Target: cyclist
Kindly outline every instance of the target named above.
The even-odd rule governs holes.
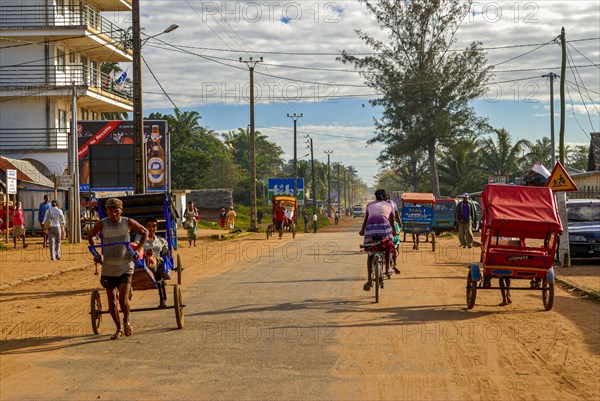
[[[375,242],[375,237],[388,240],[393,242],[393,237],[397,235],[395,224],[394,209],[391,203],[387,201],[387,195],[385,189],[376,189],[375,194],[376,200],[367,205],[363,222],[359,235],[364,236],[364,244]],[[368,280],[363,287],[364,291],[369,291],[373,284],[371,278],[371,267],[369,259],[367,264],[368,272]],[[386,274],[389,270],[389,253],[386,251]],[[394,266],[394,271],[397,275],[401,272]]]

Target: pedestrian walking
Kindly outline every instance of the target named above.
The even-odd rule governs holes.
[[[27,248],[25,237],[26,232],[24,222],[24,220],[21,201],[17,201],[14,205],[11,214],[13,225],[13,236],[14,248],[18,247],[17,246],[17,240],[21,237],[23,248]]]
[[[310,232],[308,231],[309,221],[309,215],[307,210],[304,210],[303,212],[304,228],[304,232],[306,233]]]
[[[226,225],[226,219],[227,213],[225,209],[226,208],[221,208],[219,215],[219,220],[221,229],[225,229]]]
[[[468,194],[466,192],[463,196],[463,200],[457,204],[454,213],[454,218],[457,225],[458,223],[458,230],[460,246],[464,248],[472,248],[473,243],[472,222],[476,222],[476,215],[475,210]]]
[[[38,209],[38,221],[42,230],[43,236],[43,247],[48,247],[48,231],[44,228],[43,223],[44,218],[47,212],[51,208],[51,204],[49,199],[49,195],[44,195],[42,204],[41,202]]]
[[[263,214],[261,210],[258,210],[257,213],[257,222],[260,226],[262,223]]]
[[[194,202],[190,200],[187,206],[184,214],[185,222],[186,222],[184,228],[188,229],[187,230],[187,234],[188,240],[190,247],[192,246],[192,242],[194,247],[196,246],[196,242],[197,222],[199,215],[198,211],[194,204]]]
[[[237,216],[233,205],[231,205],[228,212],[227,213],[226,218],[227,216],[227,227],[229,228],[230,232],[234,231],[236,216]]]
[[[59,209],[57,201],[53,200],[51,203],[51,207],[46,213],[42,225],[47,228],[50,254],[51,260],[60,260],[61,256],[61,244],[62,230],[65,223],[65,219],[63,211]]]
[[[313,233],[315,233],[317,232],[317,228],[318,216],[316,213],[314,213],[312,218],[313,224]]]

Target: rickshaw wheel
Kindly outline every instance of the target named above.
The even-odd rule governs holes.
[[[553,306],[554,294],[554,283],[548,283],[547,279],[544,279],[542,285],[542,298],[544,307],[546,311],[547,311],[551,310]]]
[[[266,234],[268,240],[272,235],[273,231],[273,227],[272,224],[267,225]]]
[[[436,240],[436,234],[433,232],[429,233],[431,234],[432,252],[435,252],[435,247],[436,243],[435,238]]]
[[[473,280],[472,281],[471,273],[469,272],[467,277],[466,294],[466,299],[467,307],[468,309],[472,309],[474,307],[476,299],[477,291],[477,282]]]
[[[98,289],[94,289],[91,293],[90,312],[93,333],[97,335],[100,334],[101,330],[102,314],[101,315],[102,308],[100,295],[100,291]]]
[[[184,326],[184,308],[182,300],[181,290],[179,285],[175,283],[174,288],[174,294],[173,294],[175,314],[178,329],[182,329]]]
[[[296,234],[296,227],[294,223],[292,226],[292,237],[295,238]]]
[[[176,268],[178,276],[177,277],[177,282],[180,286],[182,283],[182,274],[183,266],[182,268],[181,258],[179,254],[177,254],[177,261]]]

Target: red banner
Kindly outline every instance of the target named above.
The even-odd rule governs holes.
[[[118,127],[122,121],[118,120],[113,121],[109,121],[107,125],[105,126],[89,139],[84,145],[79,148],[78,153],[78,158],[81,159],[88,153],[90,145],[94,145],[102,140],[111,133],[114,129]]]

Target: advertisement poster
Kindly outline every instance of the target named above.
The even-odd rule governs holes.
[[[293,196],[294,192],[294,178],[268,178],[268,194],[269,200],[275,195],[288,195]],[[297,178],[297,205],[304,205],[304,178]]]
[[[93,174],[98,175],[99,171],[94,172],[93,169],[103,169],[102,164],[94,164],[94,168],[90,163],[90,147],[98,145],[102,147],[120,145],[134,145],[133,133],[134,129],[132,121],[111,120],[103,121],[77,121],[80,192],[101,191],[133,191],[132,178],[127,185],[115,174],[113,182],[102,181],[101,185],[95,185],[92,181],[92,187],[90,187],[90,179]],[[146,145],[146,177],[147,192],[157,191],[167,191],[167,168],[170,153],[167,148],[166,140],[167,128],[167,122],[163,120],[144,120],[144,137]],[[115,147],[114,157],[128,157],[122,161],[131,167],[133,161],[130,156],[118,156],[122,155],[130,155],[132,152],[119,151]],[[105,164],[107,172],[116,166]]]

